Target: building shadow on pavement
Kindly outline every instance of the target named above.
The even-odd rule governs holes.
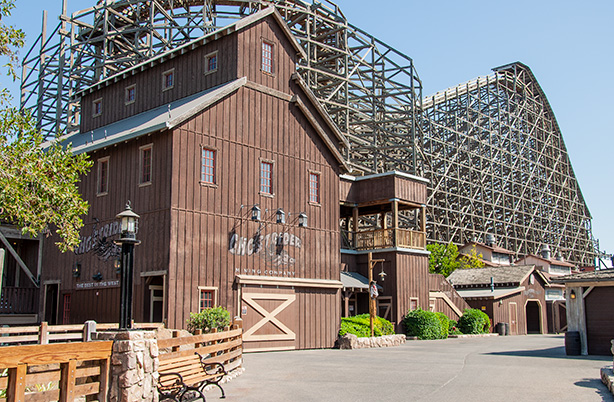
[[[518,350],[484,353],[484,355],[514,356],[519,357],[530,357],[547,358],[568,359],[591,360],[602,361],[611,363],[612,359],[612,356],[599,356],[595,355],[585,356],[569,356],[565,354],[565,349],[562,345],[561,347],[557,347],[542,349],[522,350]]]
[[[584,379],[580,381],[575,382],[574,385],[581,387],[590,389],[594,389],[597,394],[601,396],[603,401],[614,401],[614,397],[612,394],[602,382],[599,378],[592,379]]]

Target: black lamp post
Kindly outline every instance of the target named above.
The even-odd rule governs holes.
[[[136,237],[139,215],[133,212],[130,205],[130,200],[126,205],[126,210],[118,214],[117,217],[120,221],[121,232],[120,239],[116,241],[116,244],[121,245],[120,280],[120,313],[119,326],[120,330],[132,329],[132,309],[133,285],[134,246],[140,244]]]

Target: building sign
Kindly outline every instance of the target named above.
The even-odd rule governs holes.
[[[87,236],[81,236],[79,245],[74,251],[76,255],[80,255],[92,252],[100,259],[104,261],[119,258],[121,248],[113,242],[112,237],[120,233],[120,223],[116,220],[98,228],[98,222],[94,223],[91,235]]]
[[[76,289],[79,290],[97,289],[102,288],[108,288],[119,287],[120,283],[119,284],[119,280],[106,280],[108,281],[88,282],[78,282],[76,285]]]
[[[278,233],[274,232],[263,236],[259,231],[251,238],[241,237],[234,230],[230,232],[229,241],[229,252],[234,255],[239,256],[246,256],[257,255],[265,261],[267,265],[278,267],[284,266],[289,267],[295,264],[296,259],[290,256],[287,250],[302,248],[302,241],[298,236],[288,233]],[[276,276],[288,276],[278,272]],[[265,273],[265,275],[272,275],[272,273]]]

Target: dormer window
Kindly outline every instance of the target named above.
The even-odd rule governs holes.
[[[217,51],[209,54],[205,56],[205,74],[213,73],[213,72],[217,71],[218,67],[218,53]]]
[[[92,105],[93,117],[96,117],[101,115],[102,113],[102,98],[101,98],[94,100]]]
[[[174,73],[174,69],[167,71],[163,73],[162,78],[162,85],[163,91],[168,90],[174,87],[175,80]]]

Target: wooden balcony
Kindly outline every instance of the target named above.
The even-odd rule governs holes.
[[[341,247],[345,249],[362,250],[374,250],[391,248],[396,247],[425,250],[426,246],[426,233],[407,229],[396,229],[391,228],[387,229],[383,229],[355,232],[342,231],[342,242]]]
[[[37,313],[38,307],[38,302],[39,288],[5,287],[3,286],[0,298],[0,314],[30,314]]]

